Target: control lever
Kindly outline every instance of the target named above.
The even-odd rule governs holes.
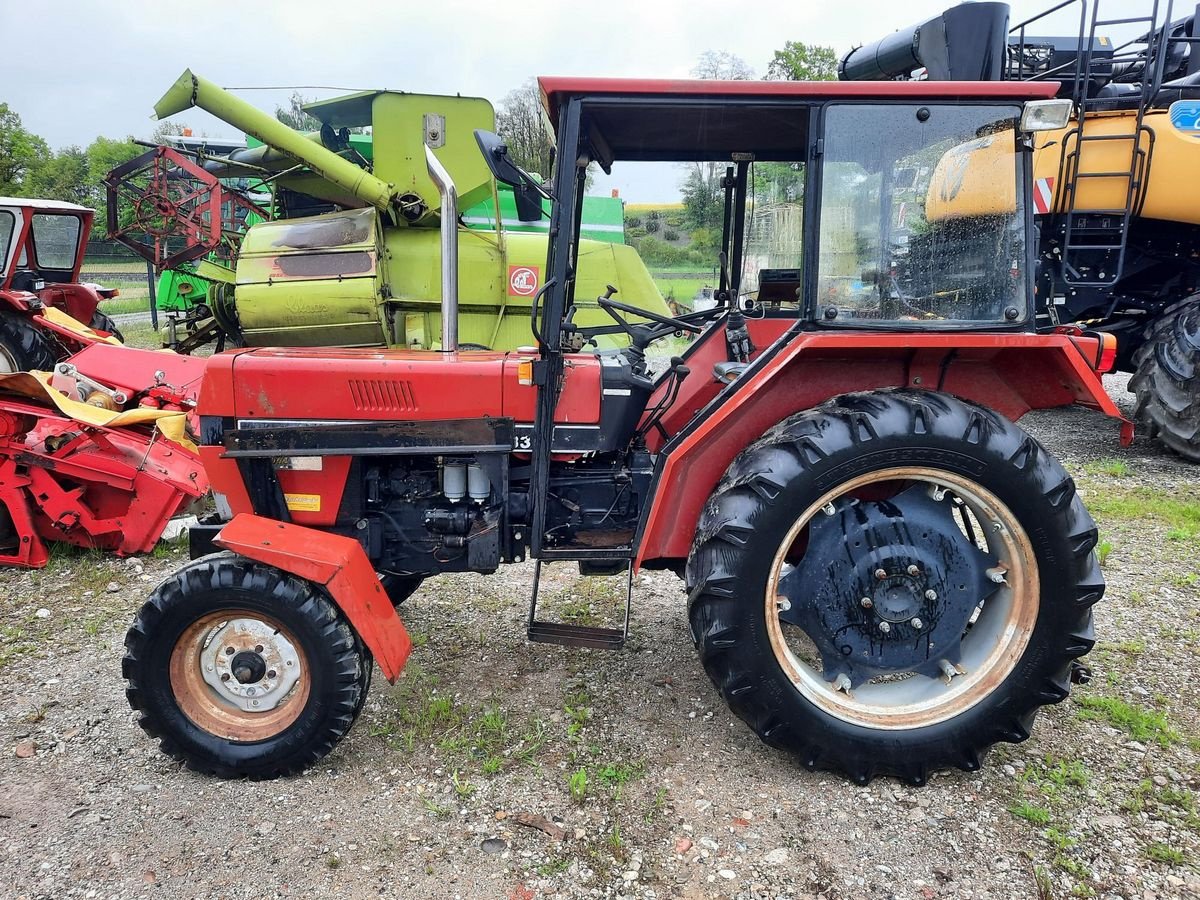
[[[646,416],[644,422],[639,428],[635,435],[635,441],[640,442],[651,429],[657,426],[665,414],[677,400],[682,384],[691,371],[680,356],[675,356],[670,359],[669,376],[672,381],[665,391],[662,399]]]
[[[745,317],[740,309],[735,305],[730,310],[727,316],[725,328],[725,338],[729,356],[733,361],[745,363],[749,361],[749,357],[755,349],[747,329]]]

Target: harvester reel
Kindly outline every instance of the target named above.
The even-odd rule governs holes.
[[[160,271],[200,258],[231,244],[246,214],[252,212],[266,220],[268,213],[237,192],[225,188],[217,178],[188,156],[171,148],[160,146],[112,170],[105,179],[107,190],[107,216],[109,235],[151,262]]]

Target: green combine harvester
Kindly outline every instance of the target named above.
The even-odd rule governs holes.
[[[542,198],[497,187],[475,141],[475,130],[495,130],[492,104],[480,98],[369,91],[309,104],[304,109],[322,124],[319,133],[305,135],[187,70],[154,108],[160,120],[197,106],[248,135],[247,147],[219,155],[187,154],[162,146],[112,171],[108,178],[110,233],[154,262],[161,273],[159,308],[169,313],[163,343],[187,351],[210,340],[253,346],[404,346],[437,348],[441,340],[441,198],[426,166],[427,145],[453,182],[458,198],[459,346],[501,349],[531,344],[530,313],[537,293],[544,285],[548,219]],[[626,302],[662,316],[670,311],[636,251],[623,243],[623,213],[619,198],[587,198],[578,261],[576,322],[584,326],[609,323],[595,301],[611,283]],[[227,187],[235,178],[270,185],[270,209],[263,209]]]

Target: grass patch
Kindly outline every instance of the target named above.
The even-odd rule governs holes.
[[[580,768],[568,777],[568,788],[571,798],[578,804],[582,804],[587,796],[589,785],[589,778],[586,768]]]
[[[1089,495],[1086,502],[1090,512],[1099,519],[1114,521],[1153,521],[1168,527],[1166,533],[1174,535],[1173,540],[1187,540],[1200,536],[1200,502],[1167,496],[1150,488],[1108,490]]]
[[[1046,808],[1023,801],[1009,807],[1010,813],[1035,825],[1042,826],[1048,825],[1051,818],[1050,813]]]
[[[1098,564],[1102,567],[1106,566],[1107,560],[1112,551],[1113,547],[1112,543],[1106,539],[1097,544],[1095,550],[1097,557]]]
[[[1144,852],[1145,856],[1152,861],[1172,865],[1182,865],[1186,858],[1184,853],[1180,850],[1163,843],[1157,842],[1147,846]]]
[[[1082,467],[1085,473],[1091,475],[1105,475],[1117,478],[1124,478],[1132,475],[1132,469],[1126,462],[1113,458],[1105,458],[1087,463]]]
[[[1102,720],[1127,733],[1134,739],[1142,742],[1153,740],[1164,748],[1179,741],[1179,734],[1169,726],[1165,714],[1158,711],[1141,708],[1114,697],[1082,696],[1075,701],[1080,708],[1077,714],[1080,718],[1088,720]]]

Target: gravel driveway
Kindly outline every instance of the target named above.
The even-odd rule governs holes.
[[[758,741],[726,708],[701,670],[686,632],[681,581],[655,572],[638,578],[631,641],[617,654],[528,644],[522,632],[532,568],[516,566],[497,577],[447,577],[429,581],[401,611],[419,644],[396,686],[377,679],[360,722],[340,748],[306,776],[266,783],[222,782],[192,774],[165,758],[136,725],[123,697],[120,664],[124,628],[151,587],[184,560],[179,550],[130,562],[59,553],[46,571],[0,573],[0,676],[0,894],[4,897],[427,897],[431,898],[640,897],[1110,897],[1139,898],[1200,896],[1198,660],[1200,633],[1200,493],[1195,470],[1143,440],[1127,451],[1116,446],[1116,428],[1097,414],[1069,410],[1031,415],[1024,424],[1068,464],[1101,526],[1109,592],[1096,612],[1099,643],[1088,659],[1096,678],[1039,718],[1031,741],[995,748],[980,774],[942,773],[918,790],[884,779],[861,788],[832,776],[808,773]],[[618,614],[619,580],[583,582],[563,564],[547,568],[559,615],[581,619]],[[1108,387],[1129,408],[1120,380]]]

